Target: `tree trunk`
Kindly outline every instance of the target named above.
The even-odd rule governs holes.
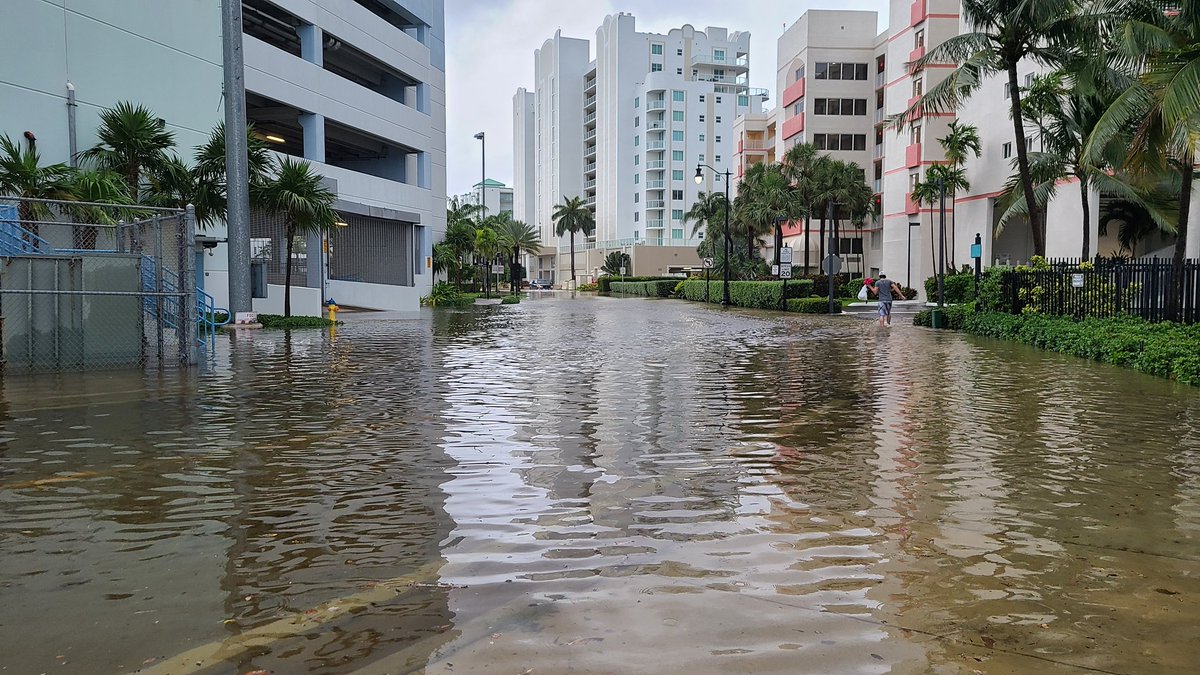
[[[1082,255],[1081,260],[1086,261],[1090,259],[1090,204],[1087,177],[1081,173],[1079,176],[1079,184],[1081,196],[1082,218]]]
[[[806,212],[804,222],[804,274],[806,278],[810,272],[810,232],[811,222],[810,215]],[[811,212],[811,204],[809,210]]]
[[[510,269],[510,294],[515,294],[519,290],[520,282],[518,275],[518,268],[519,248],[514,248],[512,255]]]
[[[1194,160],[1190,152],[1183,160],[1184,164],[1181,173],[1181,181],[1179,211],[1176,239],[1172,265],[1168,318],[1177,321],[1182,318],[1184,287],[1183,278],[1187,237],[1187,230],[1190,217],[1190,203],[1192,191],[1194,174]]]
[[[753,260],[754,256],[754,243],[755,245],[754,229],[753,225],[747,223],[747,235],[748,239],[747,244],[748,261]]]
[[[931,254],[932,276],[936,276],[939,267],[937,257],[937,235],[932,208],[929,211],[930,230],[929,238],[931,249]]]
[[[292,277],[292,262],[294,235],[293,227],[289,226],[285,230],[287,238],[286,247],[285,272],[284,318],[291,316],[291,304],[290,293]]]
[[[570,254],[571,276],[571,281],[572,289],[573,291],[576,285],[575,264],[574,236],[575,232],[574,230],[570,230]]]
[[[820,231],[819,238],[819,258],[818,269],[820,269],[820,265],[823,264],[826,254],[826,217],[827,209],[823,209],[819,227]]]
[[[956,267],[955,248],[956,250],[956,211],[954,193],[953,191],[946,196],[949,201],[950,233],[948,246],[949,268],[952,275]]]
[[[1008,64],[1007,68],[1011,107],[1011,114],[1014,130],[1019,173],[1028,210],[1028,218],[1034,246],[1034,255],[1045,257],[1046,236],[1042,221],[1040,221],[1027,152],[1026,139],[1021,108],[1017,68],[1015,61]]]

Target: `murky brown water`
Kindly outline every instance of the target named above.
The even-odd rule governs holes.
[[[355,317],[332,338],[323,332],[253,334],[218,354],[213,372],[7,380],[0,395],[0,673],[242,673],[260,668],[276,673],[861,673],[1196,672],[1200,618],[1200,399],[1195,391],[1130,372],[1002,344],[902,327],[883,332],[865,322],[721,311],[676,301],[556,298],[403,321]]]

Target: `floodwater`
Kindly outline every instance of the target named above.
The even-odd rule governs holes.
[[[356,314],[338,331],[257,332],[222,346],[206,372],[9,378],[0,389],[0,673],[501,673],[1194,673],[1200,660],[1200,400],[1196,391],[1135,373],[1010,345],[902,326],[882,330],[862,320],[728,311],[670,300],[545,296],[519,305],[430,312],[415,320]]]

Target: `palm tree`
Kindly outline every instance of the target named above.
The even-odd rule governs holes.
[[[943,190],[949,205],[946,212],[953,213],[953,194],[959,191],[970,191],[970,184],[966,177],[965,169],[954,167],[948,164],[936,164],[929,167],[926,172],[926,181],[933,193],[931,203],[938,204],[941,200]],[[952,272],[954,268],[953,245],[955,240],[951,237],[946,248],[949,249],[949,265]],[[941,269],[937,262],[935,253],[935,262],[934,275],[939,274]],[[942,233],[938,232],[935,237],[931,238],[931,242],[941,239]],[[941,260],[942,265],[946,264],[947,260]],[[943,251],[942,256],[946,255],[947,251]]]
[[[933,207],[939,202],[940,192],[936,181],[929,181],[927,171],[926,180],[917,182],[912,188],[911,195],[918,205],[930,205],[929,214],[930,234],[928,238],[931,249],[931,258],[932,272],[935,276],[938,271],[936,242],[937,238],[933,220]]]
[[[568,198],[564,195],[563,202],[555,207],[552,217],[556,227],[555,232],[558,237],[568,233],[570,237],[571,257],[571,281],[573,289],[576,281],[574,239],[576,233],[582,233],[586,236],[590,236],[595,226],[594,217],[581,197]]]
[[[461,291],[463,266],[465,258],[474,251],[476,228],[472,222],[460,219],[448,223],[447,230],[443,242],[455,256],[457,264],[450,269],[453,274],[456,285]]]
[[[684,223],[690,222],[694,223],[692,233],[693,238],[703,231],[704,237],[700,247],[700,254],[706,257],[717,257],[718,243],[724,235],[724,219],[726,199],[724,194],[719,192],[700,192],[692,206],[684,215]]]
[[[129,195],[123,177],[113,172],[104,170],[77,170],[72,177],[70,187],[72,197],[79,204],[69,204],[66,208],[76,223],[83,223],[73,227],[73,248],[81,250],[95,250],[97,243],[97,228],[92,225],[114,225],[119,221],[131,216],[133,212],[126,209],[102,207],[97,204],[111,204],[115,207],[133,205],[133,200]],[[118,230],[113,237],[114,244],[121,235]]]
[[[824,165],[832,161],[828,156],[823,154],[812,144],[802,143],[791,147],[783,157],[782,164],[784,174],[792,183],[804,208],[804,275],[809,274],[811,213],[818,207],[818,176],[822,173]]]
[[[506,253],[510,269],[510,292],[515,293],[520,289],[519,264],[520,253],[526,253],[536,255],[540,250],[540,235],[534,227],[518,220],[513,220],[509,213],[502,213],[494,217],[494,222],[492,226],[496,231],[500,249]]]
[[[166,129],[166,123],[145,107],[127,102],[121,102],[112,108],[103,110],[100,115],[100,125],[97,131],[99,144],[81,154],[82,159],[93,162],[99,168],[110,170],[120,174],[125,180],[128,193],[135,203],[140,203],[142,183],[145,171],[156,167],[165,157],[165,152],[174,146],[174,134]]]
[[[938,140],[943,149],[945,157],[952,169],[959,169],[963,168],[968,157],[972,155],[976,158],[981,157],[982,147],[977,127],[954,120],[949,123],[947,134]],[[956,242],[956,209],[951,208],[951,219],[950,242]],[[954,246],[950,246],[950,267],[955,268]]]
[[[205,143],[195,148],[194,158],[196,163],[196,170],[201,177],[220,185],[223,197],[226,171],[226,129],[223,121],[214,127]],[[248,123],[246,129],[247,137],[246,141],[249,179],[252,186],[263,186],[270,180],[273,167],[272,156],[266,143],[259,135],[252,124]]]
[[[18,208],[19,225],[30,233],[22,236],[27,240],[39,235],[38,220],[51,217],[50,208],[42,202],[28,201],[32,199],[57,200],[73,200],[72,181],[75,173],[71,166],[61,163],[42,166],[39,153],[33,148],[24,150],[6,135],[0,135],[0,194],[19,199]]]
[[[971,31],[951,38],[931,49],[912,65],[913,74],[920,73],[933,64],[955,63],[959,65],[943,81],[932,87],[909,109],[895,118],[895,124],[902,126],[920,112],[946,112],[955,109],[960,101],[977,92],[989,75],[1006,74],[1021,187],[1028,203],[1036,203],[1026,143],[1025,120],[1018,80],[1018,65],[1030,62],[1045,65],[1058,65],[1073,44],[1081,39],[1083,21],[1079,13],[1080,0],[962,0],[961,5],[961,20]],[[1036,210],[1031,210],[1028,217],[1035,254],[1045,256],[1045,226]]]
[[[1163,11],[1167,4],[1153,0],[1126,0],[1119,5],[1124,19],[1118,30],[1120,52],[1142,69],[1138,78],[1131,82],[1102,115],[1085,149],[1085,158],[1092,159],[1101,155],[1115,138],[1131,131],[1125,168],[1150,176],[1161,175],[1172,167],[1181,175],[1169,301],[1169,316],[1176,316],[1183,303],[1183,278],[1197,142],[1200,135],[1200,68],[1200,0],[1185,0],[1169,3],[1171,11]]]
[[[779,251],[782,245],[782,223],[796,220],[804,214],[805,208],[800,195],[785,175],[780,165],[761,163],[753,166],[748,170],[738,188],[738,195],[734,203],[738,220],[744,224],[752,247],[759,233],[775,231],[775,262],[779,265]]]
[[[485,297],[490,298],[490,265],[499,253],[499,239],[495,230],[485,225],[475,230],[475,250],[484,261],[484,285]]]
[[[632,266],[630,256],[622,251],[611,251],[606,256],[600,269],[607,274],[616,276],[621,274],[623,269],[630,270]]]
[[[433,245],[432,266],[434,274],[447,273],[447,276],[453,277],[458,273],[456,268],[460,265],[460,260],[450,245],[443,241]]]
[[[333,192],[322,185],[322,177],[314,171],[310,163],[284,156],[275,176],[261,188],[259,199],[265,209],[284,218],[286,242],[284,310],[284,317],[291,317],[291,301],[290,297],[293,249],[296,237],[313,233],[323,234],[333,231],[338,219],[333,207],[336,198]]]

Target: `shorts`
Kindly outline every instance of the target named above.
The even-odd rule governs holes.
[[[890,318],[892,306],[892,300],[878,302],[878,314],[880,318]]]

